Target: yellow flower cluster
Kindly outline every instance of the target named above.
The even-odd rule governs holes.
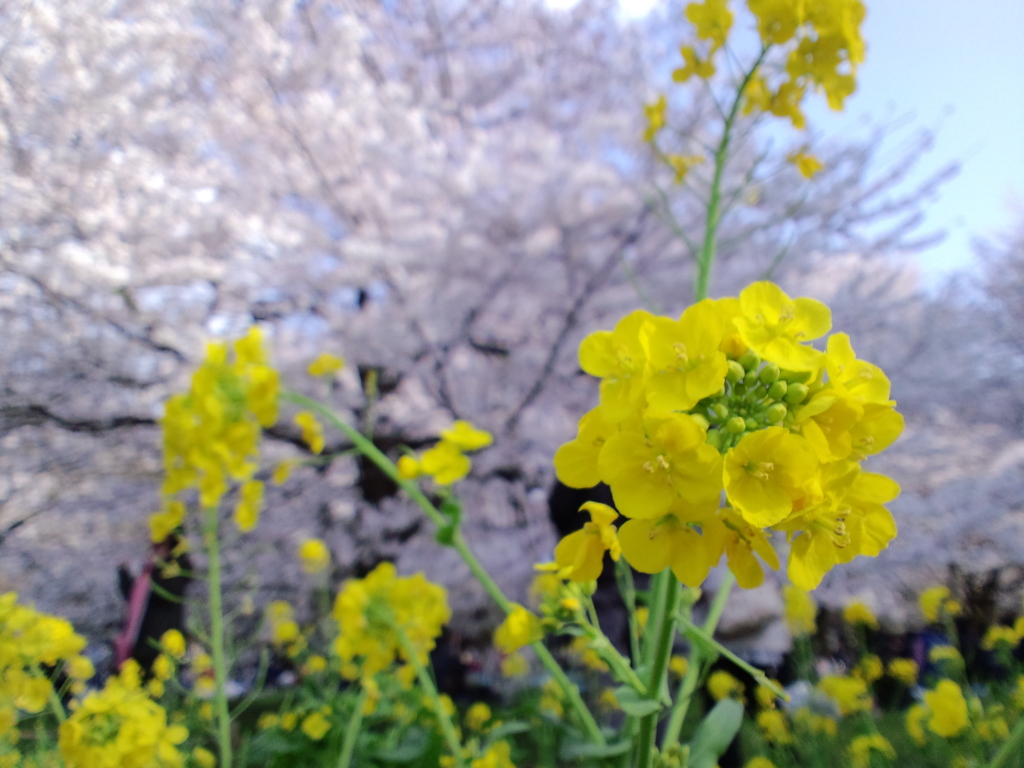
[[[846,334],[832,334],[823,353],[809,344],[831,330],[831,313],[823,303],[805,298],[792,299],[773,283],[756,282],[736,298],[706,299],[688,308],[678,320],[635,310],[611,330],[589,334],[580,345],[579,357],[582,370],[601,379],[599,405],[580,419],[577,437],[557,450],[554,461],[559,480],[574,489],[608,483],[619,512],[630,519],[615,533],[606,511],[589,504],[592,522],[569,543],[563,541],[559,565],[572,565],[571,579],[595,578],[605,551],[622,554],[636,570],[654,574],[668,567],[688,586],[698,586],[724,554],[741,587],[751,588],[763,582],[763,570],[754,553],[774,569],[780,565],[768,537],[773,530],[784,531],[792,544],[788,568],[789,579],[804,591],[815,588],[828,570],[859,555],[876,556],[897,533],[893,517],[883,505],[899,494],[898,484],[885,476],[861,471],[860,461],[888,447],[901,433],[904,421],[889,398],[890,382],[878,367],[856,358]],[[729,506],[718,508],[723,489]]]
[[[243,483],[236,521],[243,531],[255,526],[262,500],[262,484],[252,479],[258,467],[258,447],[261,429],[272,425],[277,421],[279,385],[278,373],[268,363],[261,332],[254,326],[247,335],[230,346],[224,342],[208,344],[206,358],[194,374],[189,391],[168,399],[163,419],[165,479],[163,490],[166,497],[191,488],[198,489],[203,508],[215,507],[229,490],[230,480]]]
[[[878,753],[891,760],[896,758],[896,753],[891,743],[878,733],[874,734],[857,736],[851,742],[849,751],[853,768],[870,768],[871,762],[871,756],[873,752]]]
[[[75,683],[76,688],[93,676],[94,668],[88,658],[79,655],[86,645],[85,639],[75,633],[71,624],[62,618],[38,612],[30,607],[18,604],[16,593],[0,594],[0,742],[16,742],[18,737],[16,727],[19,711],[31,714],[42,712],[55,692],[43,666],[56,668],[63,664],[63,670]]]
[[[59,735],[59,750],[68,768],[94,768],[98,766],[119,766],[123,768],[182,768],[185,758],[176,747],[188,737],[188,731],[180,725],[168,725],[166,711],[149,698],[141,685],[139,667],[130,661],[124,666],[120,675],[109,679],[102,691],[89,693],[78,705],[68,719],[61,725]]]
[[[471,461],[464,452],[480,450],[489,446],[494,442],[491,433],[475,428],[469,421],[457,420],[449,429],[442,431],[440,441],[417,458],[411,455],[402,456],[397,463],[399,474],[405,479],[414,479],[427,474],[439,485],[449,485],[465,477],[471,469]]]
[[[339,626],[340,634],[335,642],[334,648],[342,662],[342,672],[352,680],[360,675],[371,676],[386,669],[397,659],[411,662],[404,641],[417,653],[420,664],[425,664],[443,625],[450,619],[450,613],[445,588],[427,581],[421,573],[408,577],[398,577],[394,565],[384,562],[362,579],[348,581],[338,595],[334,606],[333,615]],[[410,680],[414,674],[407,673]]]
[[[908,732],[918,744],[923,744],[926,739],[922,722],[926,719],[929,730],[944,738],[951,738],[959,735],[967,729],[970,723],[967,702],[959,685],[949,679],[941,679],[935,688],[924,693],[924,703],[911,706],[906,715],[906,724]]]
[[[919,605],[925,620],[929,623],[936,623],[942,621],[946,617],[952,618],[958,616],[961,611],[960,603],[952,598],[949,588],[945,586],[937,585],[924,590],[919,597]]]
[[[857,67],[864,61],[865,45],[859,31],[866,12],[861,0],[748,0],[747,5],[755,21],[763,52],[745,90],[745,112],[764,112],[789,119],[795,128],[804,129],[806,121],[801,104],[809,91],[822,90],[831,108],[840,111],[846,98],[855,91]],[[704,0],[686,5],[685,16],[693,24],[697,41],[680,47],[683,64],[673,72],[673,80],[682,83],[693,77],[709,80],[716,74],[715,56],[727,46],[728,37],[733,28],[734,16],[726,0]],[[650,143],[666,124],[664,96],[645,108],[648,126],[643,138]],[[820,169],[820,162],[799,153],[793,160],[804,175],[811,176]],[[781,49],[785,66],[769,67],[762,64],[774,49]]]

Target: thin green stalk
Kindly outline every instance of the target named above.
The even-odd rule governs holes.
[[[406,658],[416,671],[417,679],[431,701],[445,740],[454,758],[457,768],[463,767],[462,746],[457,733],[449,715],[445,711],[439,693],[432,678],[419,658],[419,654],[404,631],[399,627],[395,625],[394,630],[404,650]]]
[[[281,398],[314,412],[348,437],[359,451],[368,458],[415,501],[431,521],[440,529],[450,526],[448,518],[435,507],[415,482],[401,477],[394,463],[367,438],[335,415],[329,408],[310,398],[286,391]],[[541,641],[531,644],[539,660],[555,680],[585,729],[591,741],[602,746],[607,743],[603,733],[576,688]],[[516,607],[504,594],[470,549],[460,530],[455,530],[450,547],[455,549],[488,594],[507,615]]]
[[[365,706],[370,692],[365,686],[362,686],[356,702],[354,712],[346,728],[342,750],[336,768],[349,768],[364,715]]]
[[[662,742],[663,750],[678,743],[681,729],[694,693],[700,681],[703,663],[701,646],[697,643],[692,643],[687,671],[679,687],[676,699]],[[731,572],[727,570],[704,623],[703,630],[706,636],[713,637],[730,594],[735,583],[735,578]]]
[[[67,717],[64,707],[55,689],[51,684],[48,698],[51,707],[59,723],[62,724],[66,721]]]
[[[676,630],[676,618],[680,593],[680,584],[668,569],[657,577],[663,582],[659,597],[659,602],[655,607],[654,623],[647,631],[651,633],[647,642],[653,644],[650,656],[649,674],[647,680],[647,698],[652,699],[660,699],[662,685],[670,658]],[[636,757],[635,768],[650,768],[652,763],[657,724],[660,711],[640,718],[639,729],[636,745]]]
[[[211,623],[211,646],[215,685],[214,705],[218,723],[218,737],[220,757],[219,765],[225,768],[230,768],[232,764],[232,750],[228,704],[226,692],[226,674],[220,555],[219,544],[219,519],[217,507],[207,507],[206,511],[205,540],[209,564],[209,607]]]
[[[708,293],[711,267],[715,257],[717,229],[720,221],[721,185],[733,130],[746,87],[763,60],[768,48],[764,47],[754,65],[745,75],[739,87],[724,124],[722,137],[716,150],[714,172],[708,202],[704,238],[698,259],[698,277],[695,286],[695,301],[699,301],[707,297]]]
[[[631,568],[621,556],[615,563],[615,573],[620,594],[626,607],[629,620],[631,662],[635,665],[640,663],[640,640],[639,629],[636,617],[636,593]]]

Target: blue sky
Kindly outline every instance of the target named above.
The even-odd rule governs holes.
[[[857,92],[848,100],[843,113],[832,113],[820,98],[807,108],[813,125],[823,136],[855,139],[869,136],[870,126],[904,117],[910,118],[903,135],[907,140],[915,129],[933,129],[937,134],[933,149],[923,157],[909,183],[918,182],[954,160],[961,164],[960,174],[944,186],[937,199],[928,204],[923,230],[946,229],[947,239],[917,256],[928,281],[935,281],[955,270],[973,268],[972,239],[993,238],[1024,220],[1024,0],[864,0],[869,11],[862,31],[868,46],[867,59],[860,69]],[[657,0],[619,0],[626,15],[639,17],[655,6]],[[552,6],[572,6],[576,0],[547,0]]]

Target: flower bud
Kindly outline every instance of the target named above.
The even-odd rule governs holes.
[[[717,450],[720,450],[722,442],[722,435],[721,430],[715,429],[707,431],[706,442]]]
[[[745,370],[739,362],[730,359],[727,366],[726,379],[730,384],[735,384],[744,377]]]
[[[770,399],[777,400],[781,400],[786,395],[788,387],[787,382],[783,380],[778,380],[773,383],[769,389],[767,394]]]
[[[791,385],[795,383],[805,383],[811,379],[811,372],[802,372],[782,371],[780,377],[781,378]]]
[[[728,406],[724,403],[720,402],[715,404],[712,408],[713,414],[719,418],[719,419],[723,419],[729,415],[729,410]]]
[[[749,371],[756,370],[760,364],[760,358],[751,350],[749,350],[739,358],[737,362],[743,367],[745,371]]]
[[[739,434],[745,431],[747,427],[744,419],[739,416],[734,416],[727,422],[726,427],[729,432],[733,434]]]
[[[743,383],[746,387],[751,388],[757,383],[758,379],[758,374],[756,370],[750,370],[744,375]]]
[[[744,422],[745,428],[750,431],[753,431],[758,429],[760,425],[758,423],[755,419],[748,417]]]
[[[790,405],[796,405],[801,403],[806,397],[809,391],[807,385],[800,383],[794,383],[789,385],[785,396],[784,401]]]
[[[786,416],[788,411],[786,405],[782,403],[775,403],[766,410],[765,414],[769,423],[776,424],[782,421]]]
[[[709,427],[709,423],[706,417],[699,413],[691,414],[691,418],[700,425],[702,429],[706,431]]]
[[[778,365],[774,363],[768,363],[759,371],[759,381],[766,385],[770,385],[779,379],[780,374],[780,370]]]

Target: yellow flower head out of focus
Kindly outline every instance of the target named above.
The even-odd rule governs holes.
[[[493,436],[488,432],[477,428],[468,421],[458,420],[449,428],[441,432],[441,440],[418,457],[407,455],[401,457],[397,465],[399,474],[403,479],[412,480],[427,474],[439,485],[450,485],[468,476],[472,466],[471,460],[463,452],[480,450],[493,444]]]
[[[589,488],[603,481],[610,487],[616,510],[628,519],[616,535],[624,557],[635,569],[652,574],[668,568],[687,586],[698,586],[724,554],[741,587],[755,587],[765,578],[761,563],[779,568],[771,537],[778,530],[791,541],[788,575],[795,586],[806,591],[815,588],[831,568],[859,556],[876,557],[896,535],[896,524],[885,505],[899,494],[899,485],[881,475],[861,471],[860,461],[892,444],[903,428],[885,376],[877,366],[856,358],[846,334],[832,334],[825,353],[812,345],[831,330],[831,310],[811,298],[790,298],[776,284],[755,282],[738,296],[698,302],[673,319],[638,310],[627,315],[610,331],[591,332],[580,345],[579,360],[584,371],[600,379],[600,403],[580,419],[576,437],[560,447],[553,458],[558,479],[572,488]],[[614,552],[609,530],[594,520],[587,529],[602,536],[575,535],[565,543],[558,563],[565,569],[582,557],[575,581],[599,571],[600,542]]]
[[[854,601],[847,604],[843,610],[843,620],[849,624],[856,626],[864,626],[871,629],[878,629],[879,625],[877,619],[871,609],[864,603],[860,601]]]
[[[896,752],[891,743],[878,733],[874,734],[857,736],[850,743],[849,751],[853,768],[871,768],[871,753],[879,753],[889,760],[896,759]]]
[[[619,515],[613,508],[598,502],[585,502],[579,510],[590,513],[591,521],[584,524],[583,528],[568,535],[559,543],[555,550],[555,560],[559,567],[566,571],[568,580],[578,582],[595,581],[602,572],[605,552],[609,552],[613,560],[618,560],[621,554],[621,548],[614,524]]]
[[[514,653],[523,647],[539,640],[543,637],[543,629],[539,618],[521,605],[513,604],[512,609],[496,630],[494,634],[494,643],[505,655]]]
[[[824,169],[823,163],[816,157],[803,151],[798,151],[787,155],[787,160],[796,166],[797,170],[804,178],[811,179]]]
[[[307,371],[310,376],[318,377],[333,374],[341,370],[345,364],[344,358],[328,353],[322,353],[308,366]]]
[[[303,571],[310,575],[324,572],[330,564],[331,558],[330,550],[322,540],[315,538],[311,538],[303,541],[300,545],[297,552]]]
[[[203,508],[215,507],[229,489],[230,483],[250,481],[258,466],[260,430],[275,424],[278,412],[279,375],[268,363],[260,330],[254,326],[248,334],[230,347],[225,343],[213,343],[208,346],[206,357],[193,376],[189,391],[168,399],[161,423],[164,435],[165,495],[171,495],[195,487],[199,492]]]
[[[931,731],[944,738],[951,738],[957,736],[966,731],[970,724],[967,703],[959,686],[951,680],[942,679],[933,690],[924,693],[924,703],[928,713],[928,727]]]
[[[834,675],[822,678],[818,685],[819,690],[835,701],[841,714],[845,716],[860,711],[869,711],[873,703],[866,681],[858,677],[838,676]]]
[[[369,676],[385,670],[395,661],[411,662],[405,640],[423,664],[451,614],[445,589],[430,582],[421,574],[399,578],[393,564],[385,562],[379,565],[364,578],[346,582],[335,602],[333,613],[340,632],[333,648],[344,666],[361,665],[361,676]]]
[[[919,605],[925,620],[929,623],[938,623],[945,617],[956,617],[960,612],[960,604],[954,600],[948,587],[942,585],[938,585],[924,590],[919,597]]]
[[[137,673],[128,668],[126,673],[109,678],[103,691],[88,693],[59,728],[59,750],[67,768],[94,768],[98,766],[122,766],[126,768],[180,768],[185,760],[176,747],[188,738],[188,731],[182,726],[168,724],[166,712],[140,686]]]

